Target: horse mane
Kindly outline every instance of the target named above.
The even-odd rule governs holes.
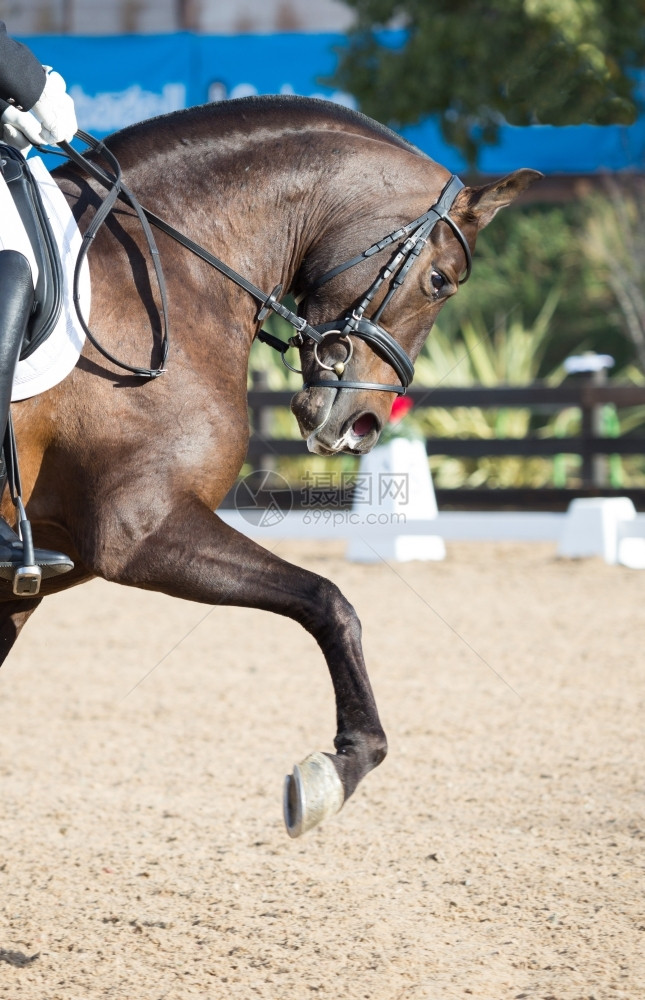
[[[342,131],[379,139],[427,159],[426,154],[389,128],[361,113],[342,105],[321,99],[301,97],[296,95],[265,95],[239,98],[233,100],[203,104],[157,116],[129,126],[109,136],[106,141],[110,148],[115,149],[131,142],[147,144],[152,140],[158,141],[161,134],[175,135],[178,127],[199,133],[203,128],[205,136],[231,137],[234,133],[250,135],[254,128],[262,127],[276,130],[305,131],[312,127],[332,131]]]

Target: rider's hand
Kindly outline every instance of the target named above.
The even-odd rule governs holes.
[[[67,94],[63,78],[49,67],[45,67],[47,74],[45,86],[39,99],[29,112],[20,111],[12,105],[7,106],[0,119],[2,140],[18,149],[25,155],[32,145],[40,145],[55,144],[61,141],[71,141],[77,129],[77,122],[72,98]]]
[[[63,141],[70,142],[78,128],[73,100],[66,92],[66,86],[62,76],[50,67],[44,67],[47,74],[45,86],[39,99],[31,109],[31,113],[41,124],[42,142],[46,144],[55,144]]]
[[[42,142],[41,125],[31,113],[19,111],[15,106],[9,104],[3,113],[0,119],[2,126],[0,133],[0,140],[17,149],[26,156],[33,144],[38,144]]]

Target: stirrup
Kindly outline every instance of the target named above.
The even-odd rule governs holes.
[[[21,486],[16,443],[11,416],[9,415],[3,446],[3,480],[5,472],[9,487],[12,501],[17,511],[18,535],[0,516],[0,579],[12,581],[13,594],[20,597],[33,597],[39,594],[42,580],[68,572],[74,567],[72,560],[62,553],[43,549],[34,549],[31,528],[21,497]]]
[[[62,553],[33,547],[29,522],[21,518],[20,527],[22,538],[14,532],[4,520],[0,517],[0,579],[12,582],[13,593],[17,596],[34,597],[39,593],[41,581],[70,571],[74,565],[71,559]]]

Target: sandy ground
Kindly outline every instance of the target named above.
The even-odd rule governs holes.
[[[639,999],[645,992],[644,574],[596,562],[558,562],[550,545],[453,544],[445,562],[363,566],[345,563],[340,545],[280,543],[280,554],[335,579],[362,615],[368,661],[391,752],[335,819],[297,841],[288,840],[281,821],[282,775],[311,750],[331,748],[334,714],[329,678],[314,641],[294,623],[253,611],[200,606],[97,582],[48,600],[30,622],[0,675],[0,997],[15,1000],[182,1000],[186,998],[449,1000],[453,998],[571,1000]]]

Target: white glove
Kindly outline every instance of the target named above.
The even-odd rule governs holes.
[[[32,144],[39,145],[55,144],[61,141],[71,141],[77,129],[77,124],[73,100],[66,92],[66,87],[63,78],[49,67],[44,67],[47,73],[45,86],[39,99],[29,112],[20,111],[12,105],[8,106],[0,118],[2,126],[1,139],[18,149],[26,156]]]
[[[0,137],[2,141],[16,148],[26,157],[33,144],[40,144],[42,140],[40,122],[29,112],[22,112],[10,104],[0,118],[2,125]]]
[[[40,98],[32,108],[30,112],[41,124],[42,141],[46,144],[55,144],[63,141],[70,142],[78,128],[73,100],[66,92],[66,85],[61,75],[46,66],[46,83]]]

